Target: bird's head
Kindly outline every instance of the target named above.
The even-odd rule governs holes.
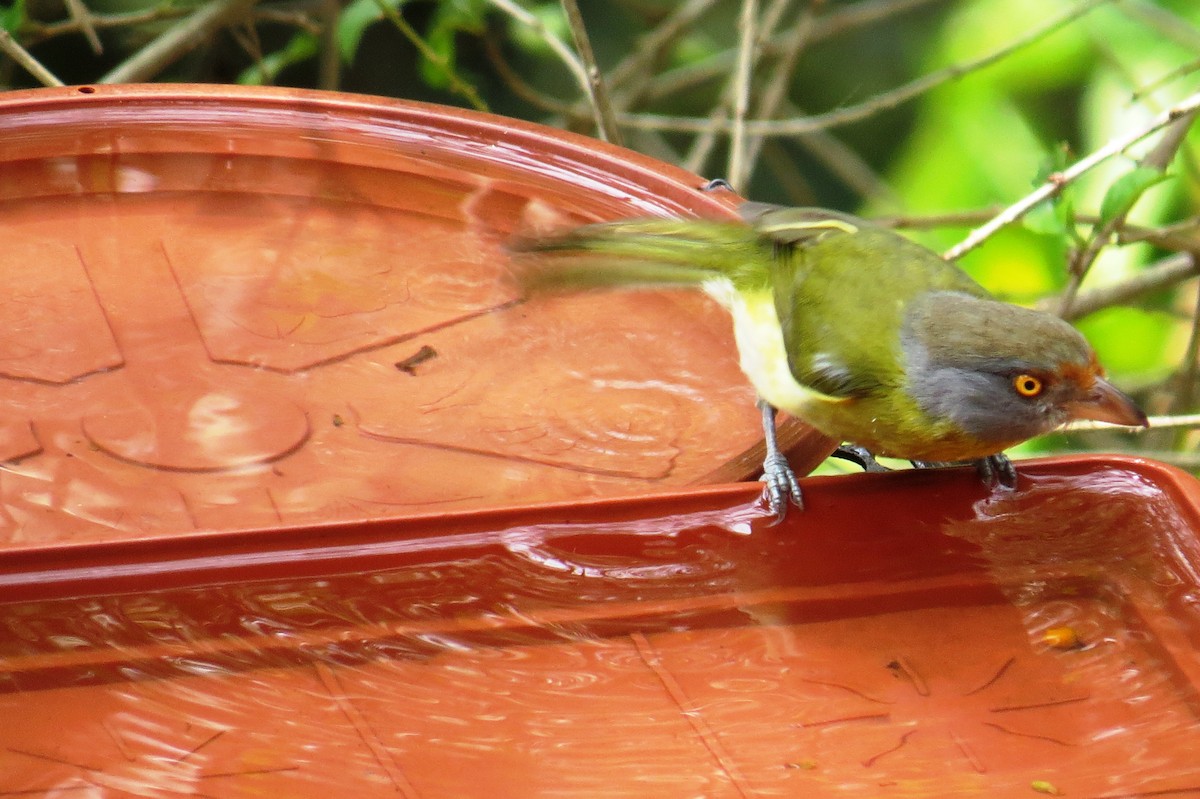
[[[1147,426],[1147,417],[1133,401],[1107,381],[1090,345],[1078,331],[1056,316],[993,300],[955,292],[935,292],[913,301],[906,314],[901,343],[905,360],[906,389],[920,408],[934,419],[947,420],[976,440],[1007,446],[1050,431],[1067,422],[1086,419],[1132,426]]]

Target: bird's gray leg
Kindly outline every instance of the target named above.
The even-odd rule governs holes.
[[[770,509],[780,522],[785,517],[789,500],[799,508],[803,508],[802,495],[798,480],[784,455],[779,450],[776,434],[775,419],[776,409],[765,401],[760,399],[757,404],[761,412],[766,452],[763,467],[762,479],[766,485],[766,493]]]
[[[726,180],[722,178],[717,178],[709,181],[701,187],[701,191],[713,191],[717,189],[722,188],[732,192],[734,191],[732,185]]]
[[[1017,484],[1017,473],[1015,467],[1010,459],[1002,453],[997,453],[972,462],[975,466],[980,478],[984,485],[990,488],[1000,485],[1010,488],[1015,488]],[[915,468],[937,468],[963,464],[952,462],[910,461]]]
[[[831,453],[831,457],[837,458],[851,462],[859,466],[866,472],[886,472],[891,470],[878,462],[870,451],[860,445],[852,444],[843,444]]]

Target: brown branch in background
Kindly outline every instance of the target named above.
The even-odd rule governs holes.
[[[1043,185],[1006,209],[970,234],[967,238],[945,253],[947,260],[954,260],[978,246],[1004,227],[1019,219],[1040,203],[1058,195],[1062,189],[1105,160],[1120,153],[1147,136],[1200,109],[1200,92],[1188,97],[1131,133],[1113,138],[1103,146],[1064,170],[1051,176]]]
[[[1200,52],[1200,31],[1191,22],[1160,5],[1142,0],[1125,0],[1116,6],[1119,11],[1131,19],[1144,25],[1163,37],[1170,40],[1183,47]]]
[[[228,27],[228,32],[232,38],[253,61],[258,74],[259,81],[264,84],[269,84],[273,82],[274,77],[267,68],[257,28],[250,19],[246,19]]]
[[[1195,406],[1195,394],[1197,386],[1197,379],[1200,374],[1200,292],[1197,292],[1192,314],[1192,322],[1187,345],[1181,364],[1181,368],[1174,378],[1177,388],[1171,395],[1168,414],[1176,414],[1192,410]],[[1175,437],[1174,445],[1177,450],[1187,443],[1188,431],[1178,431]]]
[[[699,134],[694,140],[684,161],[684,167],[690,171],[698,173],[704,172],[709,156],[718,143],[721,130],[715,123],[713,129]],[[738,75],[736,74],[726,82],[719,101],[710,112],[709,119],[716,123],[729,119],[738,85]],[[764,14],[757,29],[767,36],[778,25],[792,0],[774,0]],[[761,54],[760,45],[762,40],[762,36],[754,36],[753,50],[749,52],[756,64]],[[732,179],[732,175],[727,171],[725,176],[737,189],[746,190]]]
[[[815,131],[795,137],[796,143],[823,164],[849,188],[862,198],[884,203],[894,207],[900,204],[891,188],[859,154],[828,131]],[[786,103],[784,109],[794,109],[791,103]],[[779,145],[780,140],[770,140]]]
[[[318,88],[331,91],[339,89],[341,76],[341,56],[337,32],[337,25],[341,9],[339,0],[320,0],[318,11],[321,23],[321,31],[319,35],[318,73],[317,84]]]
[[[156,21],[177,18],[189,14],[187,9],[165,6],[161,6],[137,12],[106,14],[89,12],[87,22],[95,30],[137,26]],[[81,21],[74,18],[46,23],[35,20],[28,20],[22,25],[23,37],[28,44],[35,44],[62,35],[79,33],[83,30]]]
[[[1131,100],[1135,102],[1139,101],[1163,86],[1179,78],[1200,70],[1200,57],[1169,71],[1160,77],[1141,87],[1133,93]]]
[[[855,28],[875,23],[920,7],[945,0],[870,0],[833,8],[822,15],[809,39],[811,44]],[[654,77],[640,99],[648,101],[660,100],[704,83],[726,77],[733,68],[737,57],[736,50],[730,48],[699,63],[678,67]],[[786,46],[785,34],[777,34],[764,42],[764,56],[774,56]]]
[[[254,10],[252,15],[253,21],[274,23],[289,26],[320,37],[324,28],[321,23],[316,21],[306,13],[301,11],[291,11],[282,9],[258,7]]]
[[[473,86],[462,79],[451,64],[439,53],[432,49],[399,12],[383,0],[375,0],[377,6],[388,21],[413,45],[424,60],[439,69],[447,79],[447,89],[463,98],[477,111],[488,111],[487,105]]]
[[[103,48],[97,33],[91,12],[83,3],[82,0],[64,0],[69,18],[76,24],[95,55],[103,54]]]
[[[581,13],[575,0],[560,0],[580,58],[585,68],[587,76],[587,88],[598,134],[602,139],[617,144],[621,143],[620,131],[616,123],[612,104],[606,83],[595,58]]]
[[[521,77],[505,59],[497,38],[486,33],[483,38],[484,52],[496,74],[510,91],[519,98],[544,111],[562,116],[569,121],[581,120],[580,112],[571,104],[540,92]]]
[[[798,59],[808,42],[815,26],[816,13],[824,4],[824,0],[809,0],[785,35],[786,45],[772,70],[772,74],[761,94],[753,116],[758,119],[768,119],[775,116],[784,103]],[[746,157],[748,170],[751,174],[765,139],[757,135],[748,143]]]
[[[0,28],[0,51],[7,55],[43,85],[49,87],[66,85],[36,59],[9,34],[7,30]]]
[[[726,178],[736,189],[745,192],[750,172],[747,157],[746,125],[751,93],[751,82],[756,61],[756,47],[758,16],[758,0],[742,0],[741,12],[738,23],[739,40],[735,76],[732,85],[732,125]]]
[[[493,6],[536,33],[559,58],[571,73],[585,96],[590,95],[590,83],[586,68],[567,45],[549,31],[540,19],[510,0],[486,0]]]
[[[216,0],[201,7],[192,15],[178,22],[100,78],[99,83],[116,83],[143,82],[157,76],[167,67],[206,41],[219,30],[250,11],[256,0]]]
[[[1170,288],[1187,280],[1200,276],[1200,264],[1193,253],[1181,252],[1167,257],[1122,280],[1078,293],[1068,312],[1062,317],[1071,322],[1106,308],[1126,304],[1142,295]],[[1038,304],[1038,308],[1054,313],[1060,305],[1060,300],[1051,297]]]
[[[1132,205],[1093,229],[1084,247],[1073,253],[1068,264],[1068,282],[1061,295],[1058,314],[1065,318],[1070,312],[1081,284],[1104,248],[1109,245],[1118,229],[1125,224]],[[1149,168],[1161,173],[1165,172],[1181,146],[1195,117],[1195,112],[1182,117],[1169,126],[1158,144],[1139,161],[1139,166]]]
[[[612,69],[609,76],[609,85],[613,88],[613,109],[626,109],[641,99],[641,95],[652,75],[651,66],[707,11],[715,4],[718,0],[687,0],[651,31],[641,38],[632,52]]]
[[[812,116],[785,120],[758,120],[747,124],[747,132],[754,135],[773,136],[793,135],[857,122],[903,104],[941,85],[987,67],[1040,40],[1082,17],[1096,8],[1114,0],[1086,0],[1006,45],[980,58],[930,73],[859,104]],[[619,117],[621,124],[631,127],[686,132],[701,132],[712,129],[712,121],[703,119],[650,114],[626,114]]]

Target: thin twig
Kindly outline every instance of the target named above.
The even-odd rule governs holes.
[[[156,76],[168,66],[203,43],[218,30],[249,11],[257,0],[216,0],[198,9],[193,15],[178,22],[100,78],[99,82],[108,84],[146,81]]]
[[[1006,209],[970,234],[966,239],[945,253],[944,258],[955,260],[981,244],[1001,229],[1022,217],[1038,204],[1059,194],[1065,187],[1096,166],[1111,157],[1120,153],[1142,139],[1200,108],[1200,91],[1186,98],[1133,132],[1113,138],[1103,146],[1064,170],[1051,176],[1043,185]]]
[[[1192,253],[1185,252],[1174,254],[1122,280],[1079,293],[1063,318],[1069,321],[1077,320],[1102,309],[1124,304],[1141,295],[1165,289],[1200,275],[1200,264]],[[1049,312],[1056,312],[1061,302],[1055,298],[1047,298],[1037,306]]]
[[[774,136],[794,135],[856,122],[905,103],[941,85],[987,67],[1038,41],[1080,18],[1096,8],[1114,0],[1086,0],[1008,44],[976,60],[951,66],[923,76],[859,104],[812,116],[785,120],[760,120],[747,123],[746,132],[753,135]],[[714,123],[708,119],[649,114],[623,114],[618,119],[622,125],[637,128],[686,132],[702,132],[713,129]]]
[[[432,49],[418,33],[396,9],[383,0],[374,0],[383,15],[417,50],[423,59],[438,68],[446,77],[448,90],[464,98],[475,110],[488,111],[487,105],[472,85],[462,79],[444,56]]]
[[[849,188],[861,197],[879,201],[894,207],[900,204],[891,188],[861,155],[828,131],[815,131],[795,137],[798,144],[820,161]],[[784,144],[782,140],[773,140],[778,145]],[[784,108],[792,108],[789,102]]]
[[[606,83],[597,62],[576,0],[560,0],[579,55],[587,74],[587,91],[598,134],[602,139],[617,144],[621,144],[621,135],[616,123],[612,104]]]
[[[337,26],[341,8],[339,0],[321,0],[318,12],[321,22],[321,31],[319,37],[318,78],[317,82],[318,88],[331,91],[338,89],[340,83],[341,59],[338,38]]]
[[[1189,21],[1159,4],[1137,0],[1126,0],[1117,6],[1125,15],[1154,30],[1157,34],[1182,46],[1200,52],[1200,31]]]
[[[869,25],[934,2],[945,2],[945,0],[868,0],[837,7],[822,15],[810,37],[810,44],[858,27]],[[731,48],[698,62],[672,69],[657,76],[647,87],[642,100],[656,100],[672,96],[705,82],[726,77],[731,73],[737,58],[737,51]],[[782,33],[772,37],[763,44],[763,55],[769,57],[775,55],[786,46],[786,34]]]
[[[25,69],[28,73],[45,86],[49,87],[66,85],[52,73],[26,50],[4,29],[0,27],[0,50]]]
[[[609,83],[613,90],[613,108],[627,108],[631,104],[638,101],[651,73],[650,66],[660,59],[669,46],[719,0],[688,0],[677,8],[651,31],[641,38],[629,54],[610,71]]]
[[[807,44],[814,28],[817,10],[824,5],[824,0],[810,0],[800,12],[794,25],[788,30],[786,39],[788,43],[785,47],[778,62],[774,66],[772,75],[761,94],[754,114],[757,119],[767,119],[776,116],[786,97],[797,61]],[[757,135],[748,144],[746,157],[749,168],[752,172],[765,139]]]
[[[489,33],[483,36],[484,52],[496,74],[513,94],[534,106],[550,113],[561,115],[568,120],[584,119],[573,105],[541,92],[524,80],[505,59],[497,37]]]
[[[97,13],[89,13],[88,23],[96,30],[136,26],[151,22],[185,16],[189,13],[187,9],[168,6],[159,6],[143,11],[107,14]],[[30,44],[35,44],[61,35],[79,33],[82,29],[82,21],[72,18],[45,23],[34,20],[25,21],[22,28],[23,38]]]
[[[64,0],[70,19],[77,24],[79,29],[83,34],[93,53],[98,56],[103,54],[103,47],[98,36],[93,18],[89,9],[83,4],[82,0]]]
[[[755,46],[758,11],[758,0],[742,0],[741,12],[738,23],[739,38],[737,63],[733,85],[732,120],[733,124],[729,150],[727,173],[728,180],[737,190],[746,191],[748,181],[746,128],[751,92],[751,82],[755,60]]]
[[[1193,410],[1197,378],[1200,373],[1200,293],[1198,293],[1193,309],[1192,322],[1187,345],[1179,373],[1174,378],[1178,389],[1171,395],[1169,413],[1177,413]],[[1181,434],[1176,436],[1175,444],[1176,448],[1182,447],[1187,437]]]
[[[493,6],[507,14],[518,22],[528,27],[545,41],[547,45],[560,59],[575,79],[584,95],[590,95],[590,83],[587,70],[583,64],[565,43],[549,31],[539,18],[510,0],[487,0]]]
[[[684,161],[685,168],[693,172],[702,173],[710,155],[718,143],[720,131],[714,129],[696,136]],[[713,120],[729,118],[738,86],[738,75],[736,71],[734,75],[727,81],[717,104],[710,110],[709,118]],[[777,26],[791,0],[774,0],[763,15],[762,22],[758,27],[760,31],[769,32]],[[761,54],[759,47],[762,36],[755,36],[752,55],[755,63]],[[732,175],[726,171],[726,178],[733,185],[741,188]],[[726,170],[731,167],[727,162]]]
[[[1094,228],[1085,246],[1074,254],[1068,265],[1068,282],[1061,295],[1058,314],[1065,318],[1070,311],[1080,286],[1103,249],[1108,246],[1117,230],[1124,225],[1132,206]],[[1160,173],[1165,172],[1184,140],[1196,114],[1192,113],[1181,118],[1170,125],[1159,143],[1139,161],[1139,166],[1153,169]]]

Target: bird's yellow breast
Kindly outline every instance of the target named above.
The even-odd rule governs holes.
[[[947,420],[932,419],[925,414],[900,390],[884,391],[877,395],[850,398],[829,396],[799,383],[791,370],[781,326],[772,295],[768,288],[757,291],[736,290],[728,280],[719,279],[705,282],[703,289],[731,313],[742,369],[761,398],[773,406],[801,419],[836,441],[857,443],[878,455],[917,460],[940,461],[974,460],[993,454],[1002,448],[995,442],[983,442],[964,433]]]

